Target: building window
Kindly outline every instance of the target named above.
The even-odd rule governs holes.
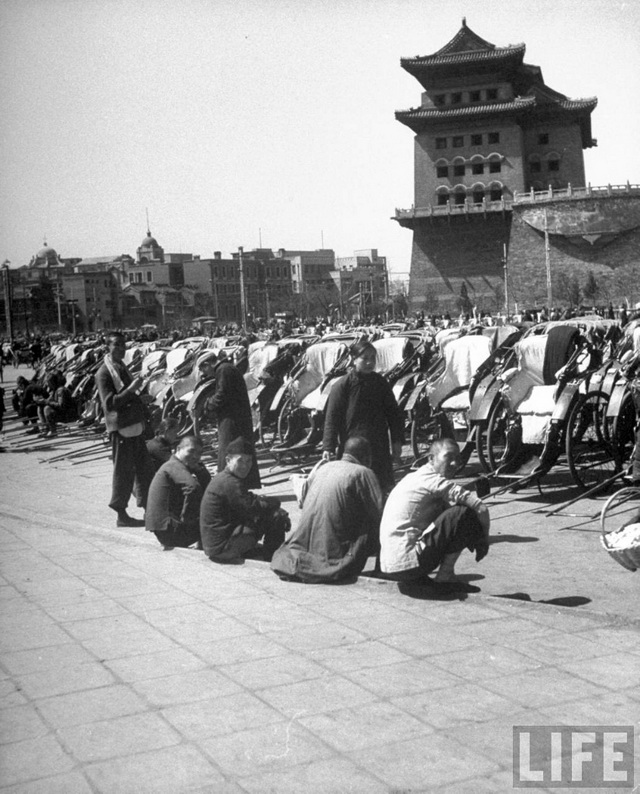
[[[438,193],[437,196],[437,205],[439,206],[443,206],[448,204],[448,194],[444,193]]]
[[[548,163],[548,170],[550,171],[554,171],[556,172],[560,170],[560,164],[559,160],[555,159],[553,160],[549,160]]]
[[[474,188],[473,193],[473,202],[476,204],[481,204],[484,199],[484,189],[478,188]]]
[[[502,188],[499,186],[492,186],[490,190],[490,201],[500,201],[502,198]]]
[[[489,100],[496,100],[498,97],[498,89],[496,88],[489,88],[486,92],[486,99]]]
[[[460,165],[454,165],[453,169],[454,175],[455,176],[464,176],[465,174],[465,168],[464,164]]]
[[[146,278],[147,282],[151,282],[152,280],[152,275],[151,271],[147,271],[146,274]]]
[[[491,144],[496,144],[500,142],[500,133],[498,132],[492,132],[488,133],[488,143]]]
[[[476,175],[485,173],[484,172],[484,164],[482,163],[473,163],[472,166],[472,174]]]
[[[452,144],[454,148],[460,148],[464,146],[464,136],[454,136],[452,140]]]
[[[451,103],[454,104],[460,104],[462,101],[462,93],[458,92],[456,92],[451,94]]]
[[[547,133],[542,133],[538,134],[538,144],[541,145],[545,145],[549,144],[549,134]]]
[[[445,94],[438,94],[440,95],[435,95],[434,100],[434,104],[437,106],[442,106],[445,104],[446,96]]]
[[[466,195],[463,191],[459,191],[454,194],[454,201],[455,205],[464,205],[466,200]]]
[[[492,173],[500,173],[501,171],[501,162],[497,160],[494,160],[489,163],[489,172]]]
[[[530,171],[533,173],[540,173],[541,171],[541,162],[535,160],[530,163]]]
[[[472,102],[480,102],[481,98],[481,92],[478,90],[474,91],[471,91],[469,97],[469,101]]]
[[[435,140],[435,145],[436,149],[443,149],[447,148],[447,138],[445,137],[437,137]]]
[[[471,145],[476,146],[481,146],[482,144],[483,138],[482,134],[472,134],[471,137]]]
[[[446,166],[437,166],[437,177],[440,178],[448,178],[448,167]]]

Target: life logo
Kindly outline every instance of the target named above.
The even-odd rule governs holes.
[[[634,727],[630,725],[602,726],[521,725],[513,727],[513,787],[518,788],[548,787],[553,788],[630,788],[634,787]]]

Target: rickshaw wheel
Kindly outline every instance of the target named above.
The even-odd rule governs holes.
[[[292,445],[303,439],[310,425],[308,412],[297,408],[294,397],[289,396],[284,401],[278,417],[277,428],[277,437],[281,443],[287,441]]]
[[[193,418],[189,413],[185,402],[177,400],[171,395],[165,403],[162,410],[162,420],[171,417],[178,420],[178,435],[182,437],[194,431],[194,422]]]
[[[582,490],[587,490],[602,483],[618,470],[611,445],[605,441],[604,426],[606,415],[607,398],[602,392],[595,392],[579,398],[572,407],[568,416],[565,440],[566,456],[573,481]]]
[[[637,415],[635,403],[631,392],[627,392],[623,398],[618,415],[611,421],[610,432],[612,448],[617,467],[620,471],[631,459],[635,443]]]
[[[435,440],[446,437],[454,438],[453,432],[450,428],[446,417],[441,411],[433,415],[429,403],[425,400],[418,404],[414,412],[410,432],[412,450],[416,460],[427,455],[432,444]]]
[[[505,404],[500,400],[491,411],[487,425],[486,434],[486,454],[489,466],[489,471],[494,471],[506,462],[508,452],[509,428],[509,415]]]

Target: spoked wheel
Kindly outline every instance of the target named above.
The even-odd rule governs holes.
[[[445,415],[441,412],[433,413],[427,400],[423,400],[415,407],[411,424],[411,442],[412,450],[416,460],[426,456],[433,442],[437,439],[447,437],[453,438],[453,431],[449,432],[449,424]]]
[[[628,465],[631,460],[636,440],[636,431],[637,415],[632,393],[628,391],[623,398],[618,415],[610,421],[609,429],[612,449],[618,471]]]
[[[509,424],[509,416],[506,405],[500,400],[491,411],[486,428],[486,457],[489,467],[488,471],[496,471],[501,465],[505,464],[513,452],[512,446],[509,442],[510,429]]]
[[[488,472],[492,470],[488,457],[488,421],[476,425],[475,447],[477,456],[483,471]]]
[[[194,422],[193,418],[189,413],[187,409],[187,404],[183,401],[177,400],[171,395],[166,401],[162,410],[162,419],[166,419],[172,417],[178,420],[178,435],[181,437],[194,432]]]
[[[600,484],[615,474],[618,469],[611,444],[605,440],[604,424],[606,420],[607,397],[601,392],[595,392],[579,398],[572,407],[568,417],[565,443],[567,459],[573,480],[581,490],[587,490]]]
[[[296,404],[294,398],[290,396],[286,398],[281,408],[277,423],[277,437],[280,443],[284,443],[292,445],[303,439],[307,432],[310,426],[310,421],[309,412],[299,408]]]

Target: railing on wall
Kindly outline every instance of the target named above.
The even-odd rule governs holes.
[[[409,209],[396,208],[395,215],[395,220],[406,220],[414,218],[422,218],[483,213],[503,212],[510,209],[514,204],[535,203],[568,199],[576,199],[623,196],[628,195],[640,195],[640,184],[627,184],[617,185],[574,187],[569,184],[566,188],[554,189],[550,186],[547,190],[540,191],[514,192],[512,198],[503,198],[498,201],[484,200],[478,203],[465,202],[461,204],[429,205],[422,207],[413,207]]]
[[[640,185],[628,183],[621,185],[591,186],[590,184],[585,187],[572,187],[570,183],[566,188],[556,189],[549,188],[542,191],[514,192],[513,203],[517,204],[529,202],[551,201],[560,199],[575,198],[581,199],[583,198],[630,195],[640,195]]]

